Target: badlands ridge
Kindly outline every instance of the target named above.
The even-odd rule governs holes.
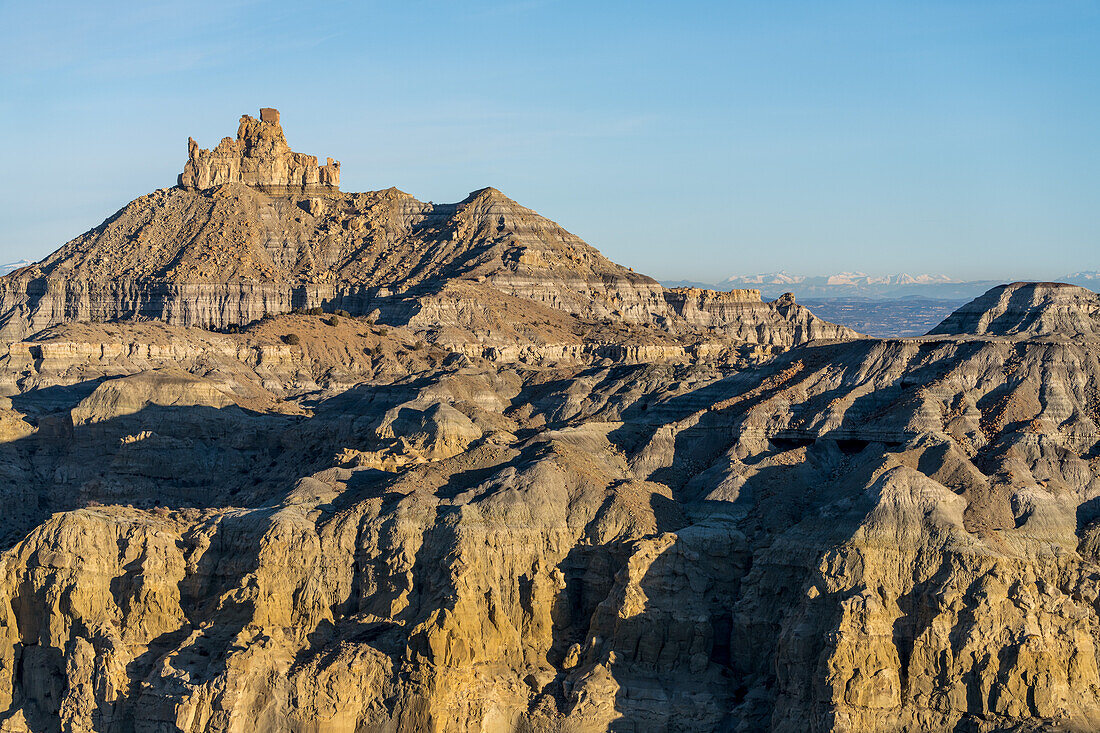
[[[994,288],[918,339],[870,339],[818,318],[787,296],[765,304],[757,291],[670,290],[605,258],[583,241],[491,188],[449,205],[426,204],[398,190],[340,193],[339,164],[290,151],[273,109],[209,151],[192,142],[179,185],[141,197],[42,261],[0,278],[0,494],[7,519],[0,530],[0,731],[909,731],[1097,730],[1100,718],[1100,295],[1069,285],[1021,282]]]

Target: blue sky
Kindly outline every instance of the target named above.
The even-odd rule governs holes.
[[[147,191],[174,184],[191,134],[204,148],[235,132],[238,115],[277,106],[294,150],[341,159],[344,191],[401,188],[424,200],[455,201],[488,184],[561,223],[618,262],[660,278],[716,279],[774,269],[816,275],[842,270],[940,272],[963,278],[1053,278],[1075,270],[1100,269],[1100,0],[861,2],[575,2],[540,0],[489,2],[210,2],[18,3],[0,0],[0,194],[6,210],[0,230],[0,260],[38,259]]]

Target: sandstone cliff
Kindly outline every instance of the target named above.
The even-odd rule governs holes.
[[[662,730],[897,731],[1094,729],[1100,721],[1100,542],[1100,414],[1098,340],[974,333],[802,345],[757,365],[671,364],[517,368],[412,343],[415,333],[351,318],[329,327],[318,316],[272,318],[241,334],[218,334],[155,323],[61,326],[10,350],[1,466],[23,530],[8,532],[0,566],[0,730],[362,731]],[[1041,299],[1022,316],[1043,323],[1062,306]]]
[[[279,112],[271,108],[262,108],[259,121],[247,115],[241,116],[236,139],[226,137],[212,150],[200,149],[193,137],[188,140],[188,161],[178,179],[180,187],[192,189],[207,189],[230,183],[240,183],[271,192],[324,192],[335,190],[339,185],[340,163],[329,158],[325,165],[318,165],[316,157],[291,151],[282,130]]]

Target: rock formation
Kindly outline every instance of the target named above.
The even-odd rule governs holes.
[[[10,348],[1,365],[10,391],[1,456],[10,508],[0,581],[0,681],[7,730],[183,729],[188,730],[766,730],[789,731],[1090,729],[1100,716],[1098,562],[1100,410],[1097,340],[1007,339],[999,333],[807,344],[750,367],[717,367],[707,362],[522,368],[416,344],[416,333],[349,318],[291,314],[268,319],[240,334],[217,334],[155,322],[64,325]],[[1056,305],[1039,302],[1026,318],[1042,321]]]
[[[926,337],[888,340],[848,337],[786,297],[764,304],[755,292],[668,290],[609,261],[558,226],[488,189],[457,205],[433,206],[396,191],[307,197],[229,183],[208,191],[158,191],[3,284],[9,336],[0,349],[0,678],[0,731],[329,731],[813,731],[1083,731],[1100,729],[1100,341],[1095,296],[1053,284],[1004,285],[962,308]],[[194,327],[217,314],[238,324],[219,331]]]
[[[1063,283],[1017,283],[993,287],[980,297],[960,308],[933,330],[933,334],[996,334],[1010,336],[1097,340],[1100,335],[1100,294],[1082,287]]]
[[[324,193],[339,190],[340,163],[328,157],[326,165],[318,165],[317,157],[291,151],[283,133],[278,110],[270,108],[261,108],[259,120],[247,115],[241,116],[236,139],[226,137],[212,150],[200,149],[193,138],[188,139],[188,161],[178,179],[179,186],[188,189],[208,189],[230,183],[240,183],[272,193]]]
[[[752,298],[737,306],[724,305],[731,295],[667,291],[653,279],[616,264],[576,236],[491,188],[480,189],[458,204],[428,204],[396,189],[356,194],[339,193],[334,176],[310,157],[290,152],[273,109],[259,120],[243,116],[237,140],[226,139],[213,151],[193,150],[179,186],[138,198],[96,228],[67,243],[43,261],[0,279],[0,338],[19,339],[53,325],[72,320],[107,321],[122,318],[157,318],[176,324],[222,328],[299,308],[326,306],[360,315],[374,312],[393,323],[411,312],[423,312],[419,298],[431,298],[458,280],[591,320],[655,326],[663,331],[704,337],[716,330],[737,341],[784,347],[810,339],[853,338],[854,331],[819,319],[802,307],[782,308]],[[425,337],[449,324],[425,324]]]

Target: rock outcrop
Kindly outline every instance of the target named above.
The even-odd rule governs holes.
[[[352,318],[294,315],[268,319],[239,334],[217,334],[159,323],[70,324],[13,347],[0,363],[7,380],[0,462],[9,512],[0,564],[0,701],[4,730],[574,730],[913,731],[1090,730],[1100,722],[1100,509],[1099,340],[969,334],[806,344],[749,367],[704,363],[516,368],[414,343],[415,332]],[[1039,304],[1023,318],[1042,320]]]
[[[273,109],[258,120],[244,116],[236,140],[226,139],[213,151],[193,150],[179,186],[138,198],[96,228],[67,243],[44,260],[0,279],[0,339],[19,340],[64,321],[154,318],[180,325],[222,328],[297,309],[323,307],[359,315],[373,313],[396,326],[418,312],[425,338],[452,325],[444,321],[430,324],[424,317],[456,281],[519,299],[590,321],[656,327],[664,333],[699,341],[716,332],[724,338],[767,347],[785,347],[808,340],[858,337],[854,331],[817,319],[807,309],[762,303],[759,298],[700,291],[667,291],[653,279],[616,264],[564,228],[488,187],[455,204],[424,203],[396,189],[347,195],[336,190],[338,168],[316,167],[314,158],[290,152]]]
[[[259,120],[247,115],[241,116],[236,139],[225,137],[213,150],[201,149],[193,138],[188,139],[188,161],[178,179],[179,184],[182,188],[203,190],[231,183],[240,183],[273,193],[324,193],[338,190],[340,179],[340,163],[329,157],[325,165],[318,165],[317,157],[291,151],[283,133],[278,110],[270,108],[261,108]]]
[[[674,288],[665,291],[665,298],[677,316],[695,326],[719,330],[735,339],[756,343],[764,343],[788,346],[818,340],[843,340],[858,337],[852,330],[823,320],[807,309],[797,305],[793,295],[788,293],[773,301],[765,303],[756,289],[743,289],[724,292],[695,288]]]
[[[1019,282],[992,288],[980,297],[960,308],[929,333],[936,334],[971,334],[1096,340],[1100,335],[1100,295],[1088,289],[1064,283],[1028,283]]]
[[[1100,729],[1100,335],[1095,294],[1052,284],[1013,284],[986,293],[922,338],[866,339],[815,318],[788,295],[766,304],[755,291],[669,290],[612,262],[555,224],[488,188],[455,205],[426,204],[395,190],[363,194],[274,192],[237,181],[205,189],[175,188],[145,196],[43,261],[0,279],[0,507],[0,732],[9,733],[128,731],[245,732],[778,731],[1083,731]],[[241,139],[271,132],[271,115]]]

